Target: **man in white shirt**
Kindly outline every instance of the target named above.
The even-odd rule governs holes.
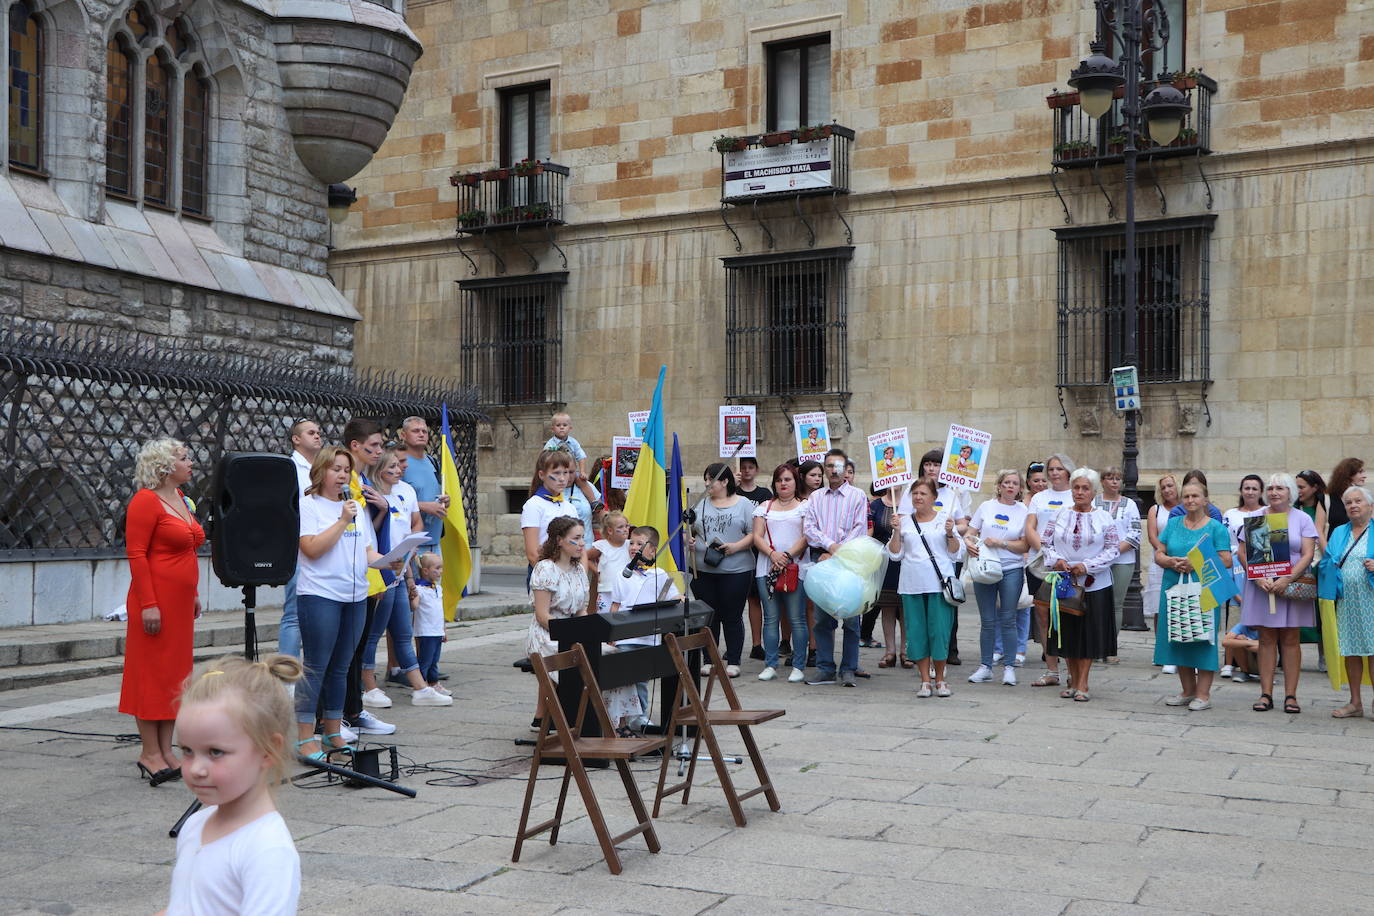
[[[300,494],[302,497],[310,484],[310,468],[322,447],[322,438],[319,425],[312,419],[299,419],[290,426],[289,436],[293,449],[290,457],[296,469]],[[301,639],[297,614],[297,578],[294,573],[285,587],[282,616],[279,624],[278,649],[281,653],[301,657]]]
[[[653,566],[661,536],[653,526],[641,526],[634,529],[629,539],[630,561],[626,568],[628,575],[617,576],[612,586],[609,613],[682,597],[668,573]],[[642,710],[638,721],[630,723],[630,727],[642,732],[650,722],[648,682],[637,682],[636,687]],[[617,646],[634,644],[655,646],[661,644],[661,636],[653,635],[618,640]]]
[[[803,514],[803,528],[809,544],[823,552],[822,561],[828,558],[842,543],[867,534],[868,503],[866,495],[846,481],[847,455],[840,449],[831,449],[826,456],[827,487],[809,495]],[[835,618],[823,612],[817,612],[813,630],[816,642],[816,675],[805,683],[815,686],[835,684],[834,633],[839,624]],[[843,636],[839,682],[848,687],[854,687],[859,660],[860,618],[854,615],[843,622]],[[800,651],[805,647],[793,647]]]

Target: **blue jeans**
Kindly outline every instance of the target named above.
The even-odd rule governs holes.
[[[800,588],[790,593],[776,592],[769,596],[765,577],[756,577],[756,583],[763,614],[763,645],[766,658],[765,665],[776,669],[780,664],[779,646],[780,642],[780,616],[785,612],[791,625],[791,641],[795,651],[800,647],[802,664],[793,666],[803,669],[808,636],[803,593]]]
[[[301,652],[301,635],[298,621],[297,596],[297,581],[298,573],[294,573],[286,584],[282,615],[279,623],[278,640],[278,651],[283,654],[299,657]]]
[[[438,662],[443,644],[443,636],[431,636],[427,637],[416,637],[418,660],[418,668],[427,685],[438,683]]]
[[[1004,569],[1002,580],[992,584],[974,583],[974,590],[981,618],[980,644],[981,664],[991,667],[999,638],[1002,646],[1018,645],[1018,618],[1017,607],[1024,578],[1024,568]],[[1013,664],[1011,653],[1005,653],[1003,660],[1004,665]]]
[[[817,608],[813,633],[816,643],[817,673],[832,678],[836,672],[834,657],[834,631],[841,623],[832,616]],[[856,672],[858,668],[861,615],[855,615],[843,620],[842,656],[839,669],[841,674]],[[807,640],[798,641],[798,635],[794,629],[792,637],[794,650],[804,652]]]
[[[374,670],[377,646],[384,632],[391,632],[393,650],[402,675],[419,668],[413,643],[412,617],[404,584],[387,589],[382,595],[373,617],[372,624],[364,646],[361,669],[368,671]]]
[[[348,669],[362,633],[366,609],[366,599],[353,602],[341,602],[319,596],[297,595],[298,617],[304,654],[305,678],[301,681],[295,693],[297,721],[301,723],[314,723],[318,705],[321,719],[336,719],[342,716],[346,692],[345,685]]]

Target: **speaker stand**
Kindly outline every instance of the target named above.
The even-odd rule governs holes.
[[[255,621],[256,585],[246,585],[242,587],[244,611],[244,655],[249,662],[258,661],[258,651]],[[193,800],[169,831],[169,836],[175,839],[189,817],[203,806],[198,800]]]

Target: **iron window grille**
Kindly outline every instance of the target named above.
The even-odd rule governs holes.
[[[854,247],[841,247],[794,253],[722,258],[727,274],[726,327],[728,398],[792,397],[803,395],[847,395],[849,383],[847,349],[847,274]]]
[[[377,418],[393,435],[407,416],[423,416],[437,431],[441,403],[448,405],[470,536],[476,535],[476,423],[481,420],[474,393],[448,381],[405,379],[261,360],[207,349],[198,344],[104,329],[74,336],[59,336],[46,327],[0,317],[0,480],[0,560],[115,557],[124,555],[124,510],[135,489],[131,478],[138,449],[150,439],[168,435],[186,442],[196,472],[184,492],[203,507],[216,463],[225,450],[289,453],[288,428],[298,418],[316,419],[327,435],[336,435],[352,415]],[[439,436],[433,435],[430,446],[437,456]]]
[[[464,384],[477,390],[480,403],[491,407],[561,403],[562,326],[563,298],[568,272],[556,272],[512,278],[503,277],[460,281],[461,317],[461,361]]]
[[[1141,222],[1137,229],[1137,314],[1136,318],[1137,364],[1141,383],[1210,382],[1210,238],[1216,215],[1205,215]],[[1111,368],[1125,364],[1124,237],[1121,225],[1058,228],[1058,294],[1057,309],[1058,385],[1065,387],[1107,385]]]
[[[774,43],[767,46],[768,71],[767,90],[767,128],[771,131],[791,129],[803,126],[827,123],[831,120],[830,108],[831,54],[830,35],[826,33],[796,40]]]

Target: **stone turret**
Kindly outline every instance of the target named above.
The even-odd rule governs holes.
[[[309,171],[324,184],[343,182],[362,169],[381,145],[399,110],[414,64],[422,52],[422,46],[399,12],[366,0],[281,0],[276,7],[272,28],[283,89],[283,103],[298,156]]]

